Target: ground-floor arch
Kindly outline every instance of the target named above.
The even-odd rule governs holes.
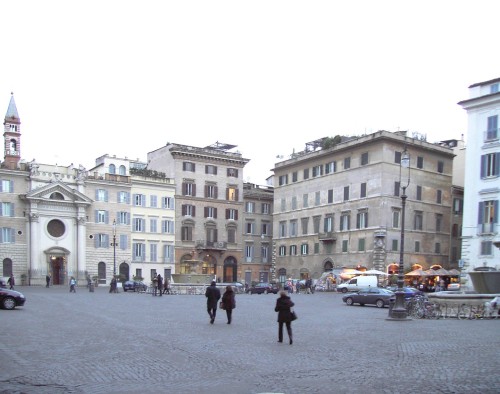
[[[224,260],[223,267],[223,282],[231,283],[232,282],[236,282],[237,280],[237,260],[233,256],[229,256]]]

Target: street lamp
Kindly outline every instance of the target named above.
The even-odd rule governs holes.
[[[404,241],[405,219],[405,208],[407,196],[406,193],[406,189],[409,185],[410,181],[410,156],[405,146],[404,150],[401,154],[400,169],[400,186],[402,190],[401,198],[402,202],[401,221],[401,230],[400,255],[398,273],[398,280],[397,282],[398,288],[396,292],[396,298],[394,306],[390,311],[389,316],[392,320],[407,320],[407,311],[404,304],[404,292],[403,288],[404,284]]]
[[[112,243],[114,255],[113,256],[113,270],[114,278],[116,275],[116,244],[117,246],[116,239],[116,220],[113,220],[113,243]]]

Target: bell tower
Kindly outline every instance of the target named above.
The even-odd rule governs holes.
[[[11,93],[11,97],[6,115],[4,121],[4,166],[10,169],[17,169],[21,157],[20,154],[20,144],[21,140],[20,125],[21,124],[14,98],[13,93]]]

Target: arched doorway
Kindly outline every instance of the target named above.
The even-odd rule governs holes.
[[[13,274],[12,269],[12,260],[9,258],[5,258],[3,261],[3,276],[7,277]]]
[[[65,256],[60,256],[52,255],[50,257],[49,270],[52,280],[53,285],[61,285],[65,284]]]
[[[325,262],[323,266],[324,272],[327,272],[333,270],[333,263],[329,260]]]
[[[119,266],[119,272],[120,278],[125,278],[125,280],[129,280],[130,279],[129,266],[126,262],[122,262]]]
[[[223,282],[227,282],[229,283],[238,281],[237,280],[237,263],[235,258],[231,256],[227,257],[224,261],[223,272]]]
[[[105,263],[101,261],[101,262],[98,263],[98,278],[99,284],[106,284],[106,263]]]
[[[286,276],[286,269],[284,268],[280,268],[278,271],[278,280],[281,285],[281,288],[284,288],[287,277]]]

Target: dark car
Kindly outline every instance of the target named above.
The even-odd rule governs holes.
[[[248,294],[266,294],[270,293],[277,294],[279,290],[277,286],[269,283],[263,282],[261,282],[249,288],[247,291]]]
[[[386,288],[369,288],[363,289],[355,293],[350,293],[343,296],[342,299],[349,306],[357,303],[362,306],[370,304],[371,305],[375,305],[379,308],[389,305],[390,299],[394,297],[394,293]]]
[[[4,288],[0,288],[0,308],[4,309],[11,310],[18,306],[22,306],[25,304],[26,298],[23,294],[17,291],[12,290]]]
[[[147,285],[144,283],[140,281],[125,281],[123,284],[123,288],[124,292],[128,291],[129,290],[136,292],[145,292],[147,289]]]
[[[403,287],[403,290],[405,294],[405,299],[407,300],[414,297],[418,295],[422,295],[423,294],[422,291],[412,287]],[[387,289],[392,291],[395,293],[398,289],[398,287],[396,286],[389,286],[391,287],[387,287]]]

